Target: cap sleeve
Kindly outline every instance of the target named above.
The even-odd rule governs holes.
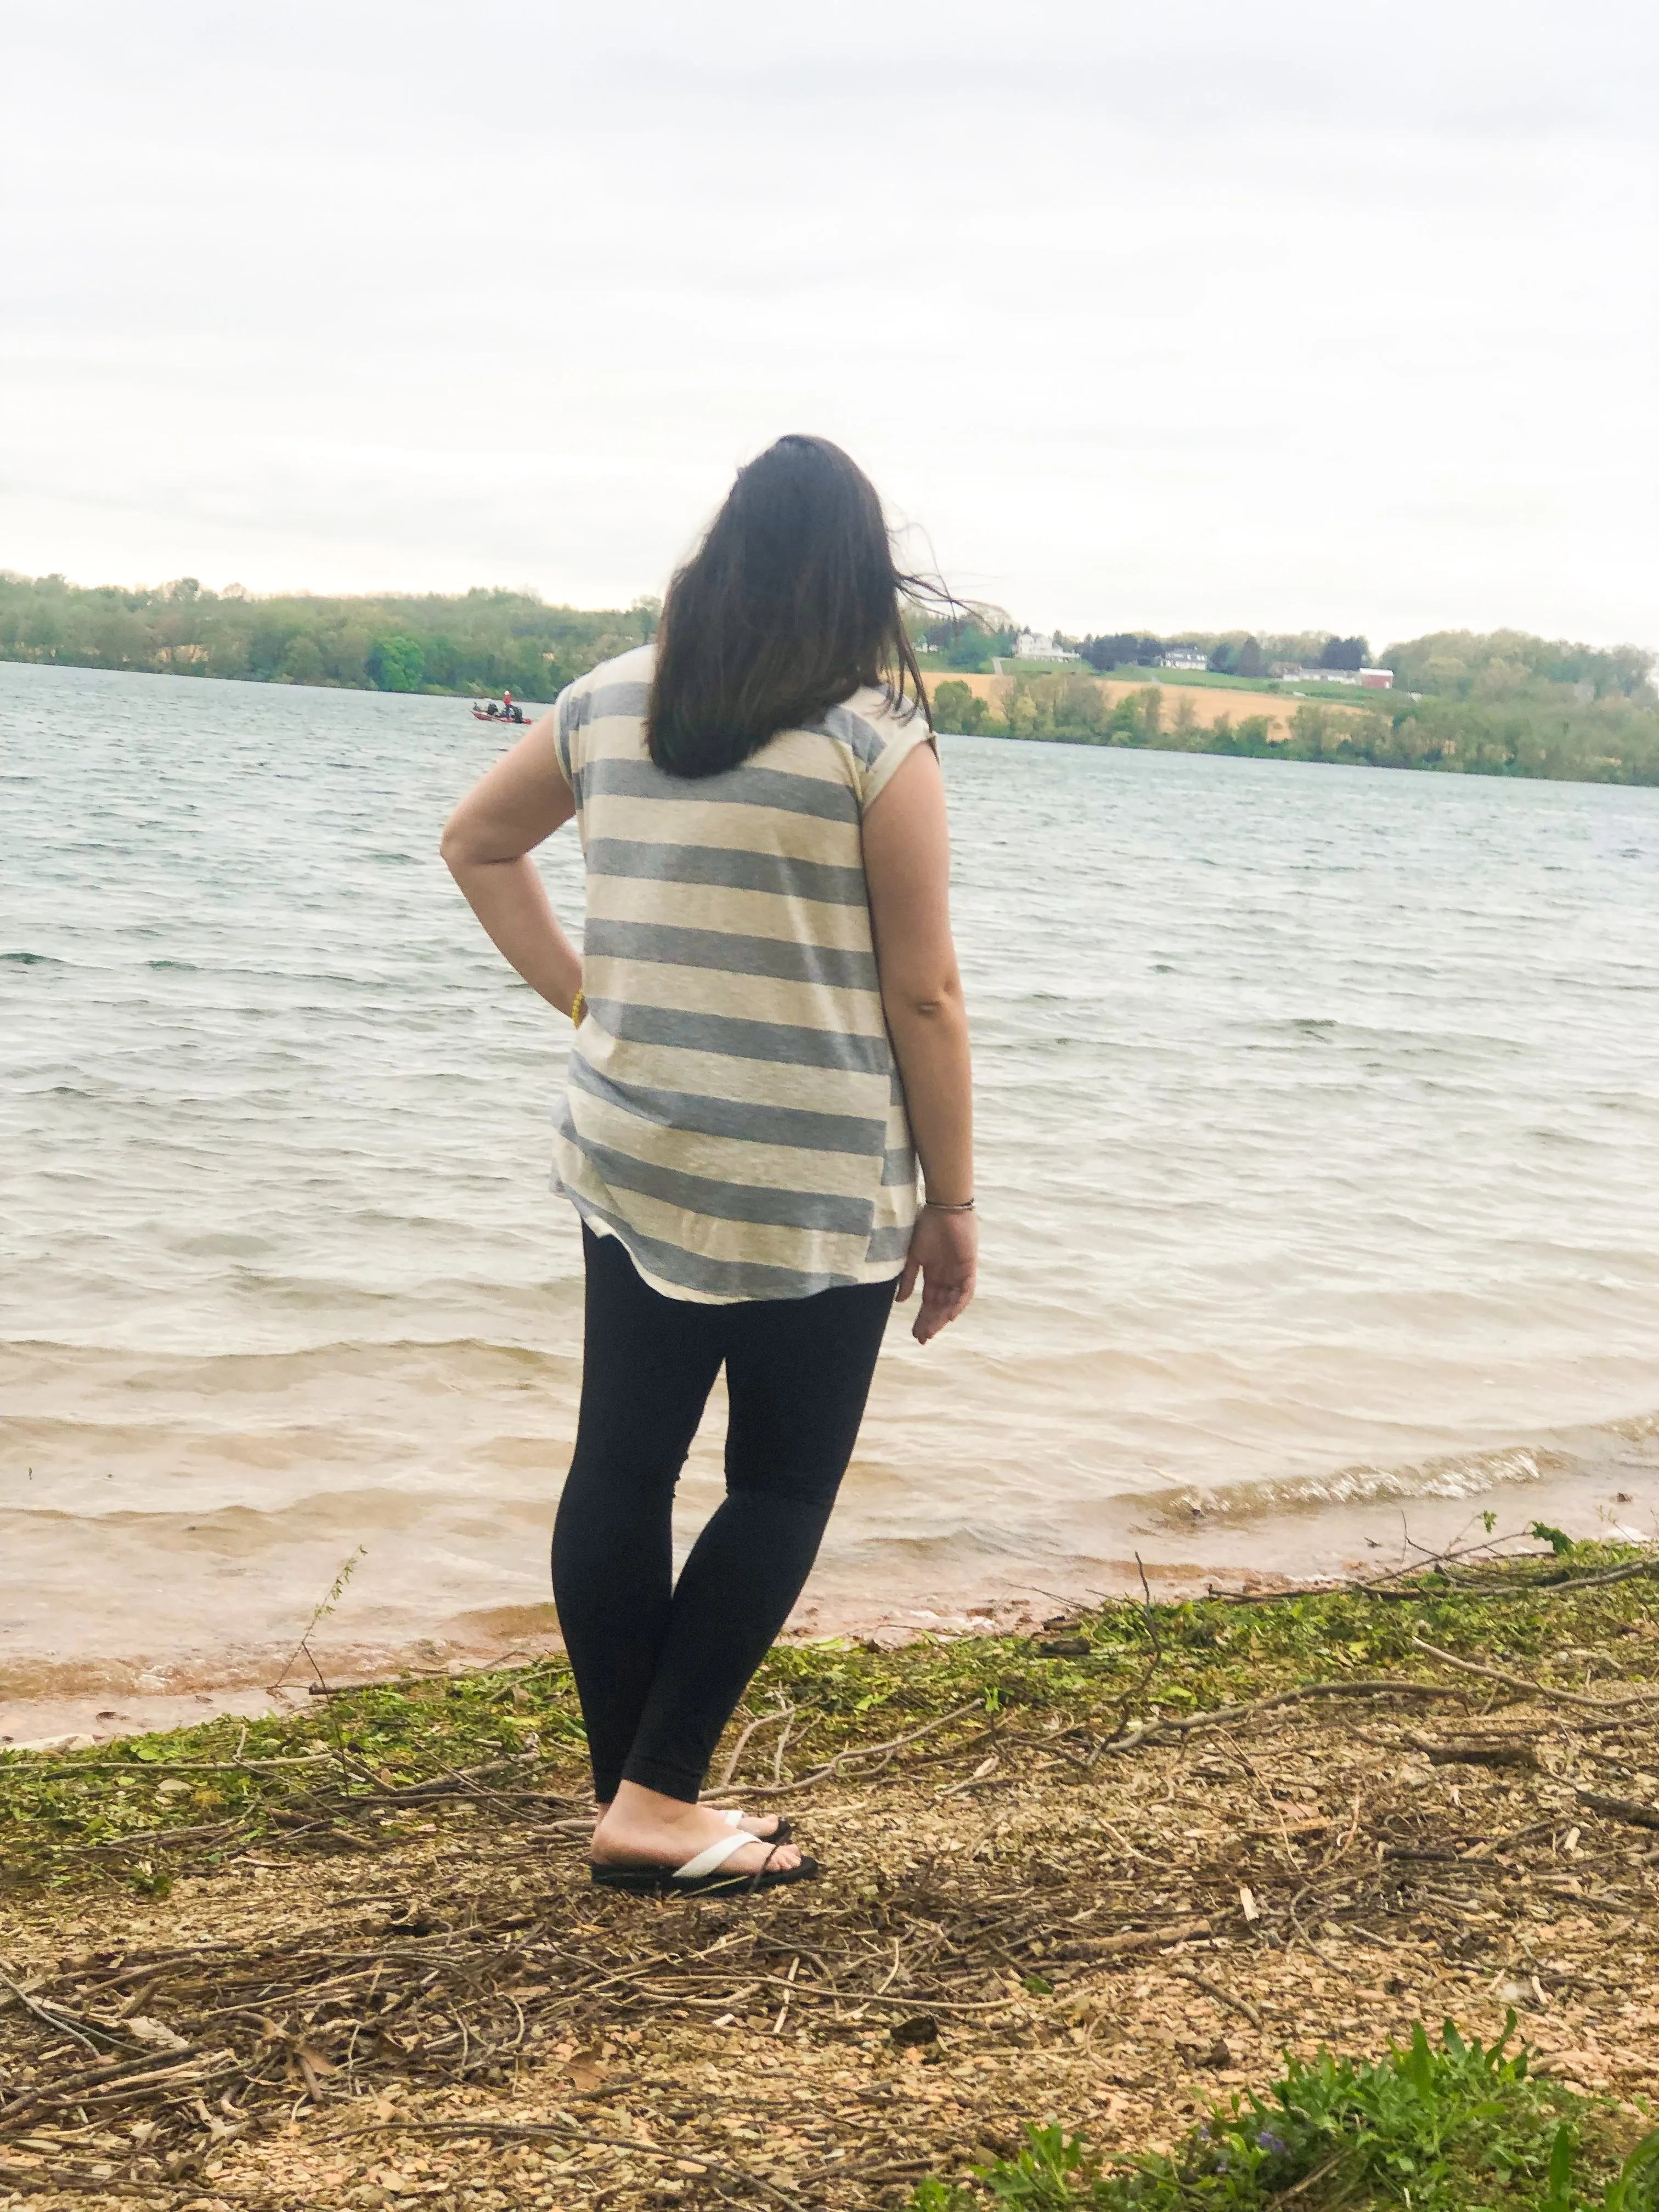
[[[581,712],[582,700],[574,683],[560,693],[554,705],[556,751],[562,773],[567,784],[574,791],[576,770],[579,763],[575,757],[575,738],[586,717]]]
[[[881,712],[857,717],[860,727],[854,750],[857,762],[860,813],[867,810],[906,760],[921,746],[933,744],[933,735],[925,715],[920,710],[909,714],[885,705]]]

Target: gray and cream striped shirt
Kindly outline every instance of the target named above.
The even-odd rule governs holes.
[[[862,812],[928,731],[924,718],[904,719],[883,692],[864,690],[808,727],[781,732],[740,767],[702,780],[678,779],[651,763],[644,735],[652,653],[646,647],[599,666],[563,691],[556,707],[558,757],[574,793],[586,862],[585,1015],[574,1042],[556,1133],[554,1182],[595,1231],[619,1237],[647,1282],[672,1297],[713,1303],[805,1297],[834,1286],[888,1279],[902,1267],[916,1215],[916,1164],[879,992],[862,856]]]

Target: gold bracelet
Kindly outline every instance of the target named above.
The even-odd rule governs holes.
[[[976,1211],[976,1201],[971,1198],[963,1202],[949,1203],[924,1199],[922,1202],[925,1210],[931,1210],[945,1213],[963,1213]]]
[[[586,1004],[585,994],[580,987],[573,1000],[570,1010],[570,1018],[574,1026],[580,1027],[585,1014]]]

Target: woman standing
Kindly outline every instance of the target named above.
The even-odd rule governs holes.
[[[672,581],[659,640],[582,677],[461,803],[444,834],[443,855],[492,940],[526,981],[578,1025],[556,1142],[556,1180],[580,1214],[586,1277],[585,1364],[578,1437],[554,1533],[555,1595],[585,1717],[600,1815],[592,1842],[593,1879],[628,1889],[770,1887],[817,1872],[770,1820],[741,1821],[698,1802],[719,1737],[805,1584],[852,1453],[891,1303],[923,1285],[914,1334],[924,1344],[967,1307],[975,1273],[969,1042],[947,908],[948,845],[943,786],[880,501],[862,472],[827,441],[791,435],[743,469],[697,553]],[[670,1516],[676,1482],[720,1366],[727,1377],[726,1494],[673,1581]],[[530,853],[574,815],[585,848],[587,920],[580,957],[554,919]]]

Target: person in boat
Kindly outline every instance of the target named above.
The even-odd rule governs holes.
[[[501,709],[496,702],[492,699],[489,703],[485,711],[488,718],[500,718]]]
[[[515,705],[510,692],[505,692],[501,712],[504,717],[516,723],[522,723],[524,719],[521,708]]]
[[[459,804],[443,834],[442,854],[488,933],[523,979],[577,1024],[555,1141],[556,1182],[581,1219],[586,1334],[578,1434],[553,1533],[553,1589],[586,1724],[599,1814],[590,1853],[594,1882],[643,1894],[768,1888],[818,1872],[771,1816],[723,1812],[699,1800],[717,1742],[807,1580],[855,1443],[892,1304],[923,1291],[913,1334],[924,1345],[964,1311],[975,1291],[976,1258],[969,1032],[949,921],[946,804],[925,691],[902,614],[904,591],[877,491],[843,451],[818,437],[786,436],[743,469],[698,550],[671,582],[658,638],[580,677]],[[727,1378],[726,1492],[675,1580],[671,1519],[676,1482],[721,1366]],[[570,820],[579,821],[590,894],[580,956],[552,914],[532,852]]]

